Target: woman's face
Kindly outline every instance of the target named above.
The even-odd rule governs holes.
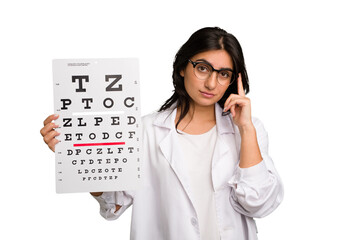
[[[220,100],[224,94],[228,87],[228,85],[220,85],[217,80],[218,74],[215,70],[208,79],[204,80],[200,80],[194,73],[194,69],[193,65],[189,62],[184,70],[180,72],[181,76],[184,77],[184,82],[185,88],[192,100],[192,103],[196,106],[200,106],[204,107],[208,106],[212,106]],[[201,62],[205,61],[211,64],[214,69],[233,69],[232,61],[230,55],[224,50],[211,50],[209,51],[203,52],[193,56],[190,60],[194,62]]]

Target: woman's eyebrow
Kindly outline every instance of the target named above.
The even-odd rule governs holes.
[[[212,65],[205,59],[197,59],[196,62],[204,62],[210,65]]]
[[[205,59],[197,59],[196,62],[203,62],[209,65],[214,68],[212,64],[210,63]],[[221,68],[216,70],[226,70],[233,71],[233,69],[231,68]]]

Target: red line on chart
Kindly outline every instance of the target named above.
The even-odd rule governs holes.
[[[72,146],[76,147],[91,146],[111,145],[123,145],[126,143],[124,142],[110,142],[106,143],[91,143],[75,144]]]

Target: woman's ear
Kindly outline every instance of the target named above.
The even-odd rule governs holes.
[[[180,72],[180,76],[183,77],[184,77],[184,70],[181,70]]]

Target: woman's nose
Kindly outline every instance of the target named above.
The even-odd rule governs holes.
[[[209,77],[205,82],[205,87],[211,90],[212,89],[216,88],[217,84],[217,72],[213,71]]]

